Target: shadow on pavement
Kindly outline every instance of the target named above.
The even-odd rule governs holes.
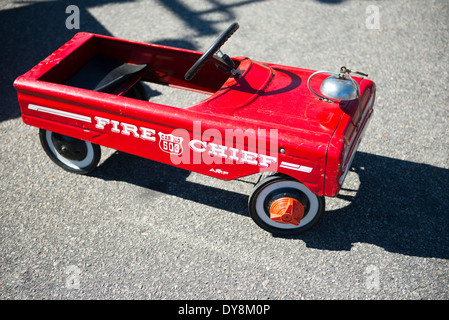
[[[225,210],[247,216],[247,204],[248,198],[246,195],[209,186],[198,184],[185,180],[190,175],[190,171],[149,160],[129,154],[116,151],[99,166],[92,174],[92,176],[109,181],[110,180],[124,181],[147,189],[151,192],[157,192],[171,195],[179,197],[181,202],[183,200],[188,200],[222,210]]]
[[[422,257],[449,258],[449,217],[448,213],[449,175],[449,170],[428,165],[358,152],[352,166],[352,171],[358,175],[360,182],[359,189],[354,191],[355,195],[344,199],[349,201],[349,205],[343,208],[327,212],[317,228],[301,237],[309,247],[331,250],[350,250],[354,243],[360,242],[373,244],[391,252]]]
[[[414,256],[449,259],[449,217],[447,209],[449,189],[449,170],[402,160],[358,152],[351,169],[359,176],[360,185],[358,190],[342,190],[341,194],[352,194],[338,196],[349,202],[347,206],[334,210],[327,211],[318,225],[299,237],[293,238],[304,241],[308,247],[326,250],[350,250],[353,244],[360,242],[373,244],[391,252]],[[237,193],[186,181],[189,171],[119,152],[112,154],[95,172],[94,176],[100,179],[124,181],[154,191],[168,194],[208,206],[242,215],[247,216],[247,195]]]
[[[0,51],[0,67],[2,71],[2,77],[0,77],[0,86],[3,95],[0,104],[0,122],[19,117],[20,113],[16,93],[12,85],[15,79],[29,70],[69,40],[78,32],[89,32],[113,36],[96,18],[89,13],[88,8],[113,3],[133,2],[137,0],[87,0],[67,2],[55,1],[25,2],[21,7],[0,10],[0,38],[2,42],[2,47]],[[168,1],[158,0],[159,4],[172,12],[176,18],[184,22],[188,28],[193,30],[197,36],[204,36],[218,34],[224,30],[214,27],[217,23],[229,21],[234,22],[235,16],[233,9],[255,2],[264,0],[244,0],[232,3],[216,0],[209,0],[209,9],[191,7],[178,0]],[[65,12],[68,5],[77,5],[80,11],[80,29],[74,29],[70,30],[66,28],[66,19],[71,15]],[[169,45],[195,50],[195,45],[184,39],[162,39],[153,43]],[[209,15],[214,15],[220,18],[211,20]],[[147,5],[154,5],[151,1]]]
[[[158,0],[159,4],[170,10],[174,14],[190,28],[196,31],[198,36],[203,36],[219,34],[225,30],[215,28],[215,24],[221,22],[234,22],[236,16],[233,11],[233,9],[256,2],[260,2],[265,0],[244,0],[230,3],[222,0],[209,0],[210,7],[205,9],[192,7],[188,6],[186,2],[178,0],[172,0],[168,1],[162,0]],[[211,15],[218,14],[218,19],[211,20],[209,16]]]
[[[0,77],[0,87],[3,95],[0,104],[0,122],[21,116],[13,83],[16,78],[29,70],[69,40],[78,32],[82,31],[108,35],[112,35],[90,14],[87,8],[109,3],[135,1],[133,0],[123,0],[119,1],[109,0],[85,0],[87,1],[69,3],[60,1],[26,2],[22,7],[0,10],[0,38],[2,42],[2,47],[0,51],[0,67],[2,71],[2,77]],[[80,12],[80,29],[66,29],[66,19],[71,15],[65,12],[69,4],[77,5]]]

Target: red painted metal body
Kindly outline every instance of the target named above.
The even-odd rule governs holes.
[[[206,64],[192,81],[184,81],[184,74],[200,56],[200,52],[157,45],[140,43],[87,33],[80,33],[35,67],[15,81],[23,121],[27,124],[196,172],[222,179],[230,180],[264,171],[277,171],[297,179],[318,195],[333,196],[337,194],[367,123],[371,116],[375,90],[375,84],[367,79],[353,77],[359,83],[362,108],[360,112],[357,100],[329,103],[319,99],[307,89],[307,79],[314,71],[304,69],[259,62],[243,57],[232,58],[238,65],[239,77],[231,77],[217,69],[212,62]],[[148,64],[146,69],[127,80],[116,94],[100,92],[64,85],[83,65],[99,54],[134,64]],[[177,108],[122,96],[137,81],[151,82],[209,94],[210,96],[200,103],[184,108]],[[324,76],[317,76],[314,85],[318,86]]]

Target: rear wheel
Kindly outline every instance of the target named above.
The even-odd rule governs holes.
[[[270,176],[257,184],[254,189],[249,199],[249,212],[251,217],[258,226],[274,234],[286,236],[299,234],[309,229],[318,222],[324,210],[325,206],[324,197],[317,196],[313,193],[303,184],[291,178],[283,176]]]
[[[101,156],[101,151],[100,146],[92,143],[42,129],[40,129],[39,136],[43,148],[52,161],[65,170],[71,172],[81,174],[87,174],[96,168]]]

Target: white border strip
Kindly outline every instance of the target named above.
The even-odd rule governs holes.
[[[360,134],[352,153],[347,164],[344,172],[340,178],[338,183],[342,186],[345,179],[349,169],[351,166],[353,160],[357,151],[359,145],[365,133],[366,128],[367,128],[369,123],[371,120],[371,118],[369,118],[366,123]]]
[[[56,115],[63,117],[77,120],[85,122],[91,123],[91,118],[89,117],[73,113],[45,107],[32,104],[28,104],[28,109],[33,110],[40,112]]]
[[[280,165],[280,167],[293,170],[302,172],[309,173],[313,170],[313,168],[296,164],[291,163],[283,161],[282,161]]]

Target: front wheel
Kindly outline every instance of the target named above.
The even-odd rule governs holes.
[[[251,217],[257,225],[265,230],[277,235],[286,236],[297,235],[309,229],[318,222],[325,208],[325,202],[324,197],[317,196],[313,193],[303,184],[298,181],[288,177],[280,176],[270,176],[257,184],[254,189],[249,199],[249,212]]]
[[[101,151],[100,146],[92,143],[42,129],[40,129],[39,136],[43,148],[52,161],[65,170],[71,172],[81,174],[87,174],[96,168],[101,156]]]

